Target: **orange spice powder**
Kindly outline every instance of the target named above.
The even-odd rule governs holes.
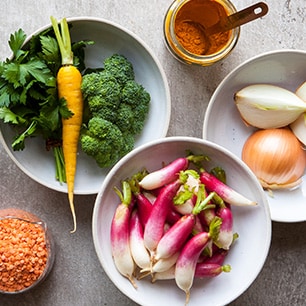
[[[46,243],[44,229],[38,224],[32,223],[16,218],[8,218],[0,220],[0,290],[7,292],[13,292],[22,290],[30,286],[37,281],[44,271],[47,262],[48,254]]]
[[[213,0],[192,0],[182,6],[177,14],[175,21],[175,33],[179,42],[182,46],[185,49],[191,53],[199,55],[207,55],[216,53],[224,47],[228,41],[230,36],[230,31],[223,33],[214,34],[209,37],[205,35],[205,29],[219,22],[222,17],[226,17],[227,13],[224,7],[219,3]]]

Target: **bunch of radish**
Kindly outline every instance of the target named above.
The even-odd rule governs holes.
[[[223,272],[229,272],[231,267],[223,263],[237,235],[233,230],[233,218],[231,205],[248,206],[256,204],[225,184],[225,174],[223,170],[218,168],[213,169],[210,173],[205,171],[201,165],[201,161],[208,158],[202,155],[196,156],[190,155],[186,157],[181,157],[153,172],[142,171],[133,175],[127,180],[122,182],[122,192],[115,187],[121,202],[116,209],[111,226],[111,246],[114,262],[119,272],[130,280],[134,287],[137,288],[136,281],[150,276],[152,283],[158,280],[174,279],[178,287],[186,293],[186,305],[189,301],[191,288],[195,278],[213,277]]]

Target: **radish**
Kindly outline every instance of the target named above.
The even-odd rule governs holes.
[[[166,258],[171,256],[178,251],[179,251],[191,233],[195,234],[204,231],[199,219],[196,216],[206,204],[214,195],[210,195],[202,201],[206,194],[205,189],[203,184],[200,184],[198,189],[197,200],[195,205],[192,210],[192,213],[187,214],[180,218],[160,240],[158,243],[155,254],[155,260],[162,258]]]
[[[252,206],[257,205],[257,203],[244,197],[244,196],[240,194],[208,172],[202,172],[200,176],[200,179],[202,183],[206,186],[208,190],[213,191],[214,191],[226,202],[233,205],[240,206]]]
[[[141,187],[147,190],[152,190],[163,186],[172,182],[177,179],[181,171],[185,171],[188,167],[190,162],[197,163],[205,159],[208,159],[208,157],[201,155],[190,155],[184,158],[182,157],[176,159],[169,164],[164,167],[150,173],[145,176],[139,183]]]
[[[192,213],[193,208],[197,198],[197,196],[199,185],[199,175],[196,171],[192,170],[185,170],[184,173],[186,182],[187,183],[180,187],[180,188],[177,194],[174,199],[174,204],[175,210],[184,215]]]
[[[139,184],[139,180],[140,180],[148,173],[143,171],[137,173],[133,175],[131,179],[128,181],[132,192],[136,199],[138,210],[139,217],[143,226],[145,226],[146,223],[148,219],[152,209],[152,203],[143,193]]]
[[[186,241],[188,237],[191,233],[195,222],[195,217],[192,213],[181,217],[163,236],[158,243],[155,254],[154,260],[158,260],[161,258],[167,258],[173,255],[180,250],[183,245]]]
[[[208,227],[212,220],[215,218],[216,214],[215,209],[215,205],[209,204],[198,214],[200,215],[198,215],[202,225]]]
[[[150,266],[150,256],[147,250],[144,245],[143,236],[143,229],[137,210],[134,210],[130,218],[130,248],[132,256],[132,257],[139,268],[146,268]]]
[[[171,268],[175,264],[180,253],[178,252],[175,253],[169,257],[165,258],[161,258],[155,262],[152,268],[152,272],[155,273],[163,272],[166,271]]]
[[[159,241],[164,233],[164,227],[167,216],[173,202],[173,198],[177,192],[182,183],[180,179],[178,179],[173,182],[163,187],[156,199],[154,205],[152,206],[152,210],[144,229],[144,242],[146,247],[150,252],[152,257],[155,250]]]
[[[228,250],[219,249],[216,251],[214,251],[211,257],[208,257],[203,260],[203,263],[212,264],[217,264],[221,265],[223,264],[226,257],[228,253]]]
[[[148,174],[139,182],[139,185],[143,188],[147,190],[150,190],[158,188],[172,182],[178,178],[180,171],[184,171],[188,168],[189,162],[187,158],[177,158],[177,159],[171,162],[171,163],[164,167]]]
[[[195,271],[195,275],[193,275],[197,278],[212,277],[214,277],[222,273],[223,272],[229,272],[232,270],[231,269],[230,265],[222,265],[215,263],[208,263],[202,262],[204,263],[197,263],[196,266]]]
[[[201,253],[207,245],[210,239],[215,239],[218,235],[218,233],[221,222],[220,218],[216,217],[212,222],[210,226],[209,232],[203,232],[198,234],[194,236],[186,243],[181,252],[178,258],[176,263],[175,274],[175,280],[178,287],[183,290],[186,294],[186,300],[185,304],[187,305],[189,301],[190,297],[190,290],[192,286],[197,262]]]
[[[139,218],[143,227],[145,227],[146,224],[151,213],[153,206],[152,204],[146,196],[142,193],[133,193],[135,194],[138,212]]]
[[[174,265],[167,270],[162,272],[160,272],[154,273],[154,274],[152,278],[152,283],[153,283],[158,280],[171,280],[175,279],[175,265]]]
[[[166,222],[171,225],[172,225],[178,221],[182,216],[181,214],[174,210],[174,208],[171,208],[168,213],[167,215]]]
[[[190,199],[188,200],[182,204],[178,204],[174,202],[174,203],[173,207],[175,211],[176,211],[182,215],[188,214],[192,213],[192,211],[194,207],[194,200],[192,199]]]
[[[218,247],[226,250],[230,250],[229,249],[233,241],[233,217],[231,209],[224,204],[217,211],[217,215],[222,219],[222,223],[220,227],[220,230],[219,235],[215,243]]]
[[[214,277],[222,273],[223,272],[228,272],[232,271],[230,265],[211,264],[197,263],[196,265],[194,278],[195,277],[200,279],[206,277]],[[158,280],[168,280],[175,279],[175,274],[176,268],[177,267],[173,266],[172,267],[165,271],[155,273],[153,277],[152,282],[154,282]]]
[[[121,202],[117,207],[111,223],[111,228],[110,235],[112,256],[116,267],[121,274],[130,280],[130,281],[135,288],[137,287],[135,282],[133,276],[135,265],[130,249],[129,236],[129,224],[131,212],[134,202],[131,191],[130,186],[128,182],[124,181],[122,184],[122,194],[116,187],[115,190],[120,198]]]

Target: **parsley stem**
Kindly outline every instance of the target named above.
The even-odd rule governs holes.
[[[60,147],[56,146],[58,147],[53,147],[53,151],[55,159],[56,173],[56,179],[61,183],[65,183],[66,181],[65,165],[64,160],[62,147]]]

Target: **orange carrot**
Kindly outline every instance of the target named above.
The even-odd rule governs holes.
[[[53,17],[51,17],[52,24],[60,50],[62,59],[62,65],[57,74],[57,82],[59,98],[65,98],[68,108],[73,114],[70,118],[62,120],[62,132],[63,150],[65,165],[66,177],[68,196],[74,224],[74,227],[72,233],[76,231],[76,217],[73,200],[74,194],[74,185],[77,163],[77,153],[80,131],[82,123],[83,109],[83,102],[81,88],[82,76],[80,72],[73,64],[73,54],[71,50],[71,43],[68,25],[66,20],[64,17],[60,23],[61,29],[61,33],[60,33],[57,20]]]

